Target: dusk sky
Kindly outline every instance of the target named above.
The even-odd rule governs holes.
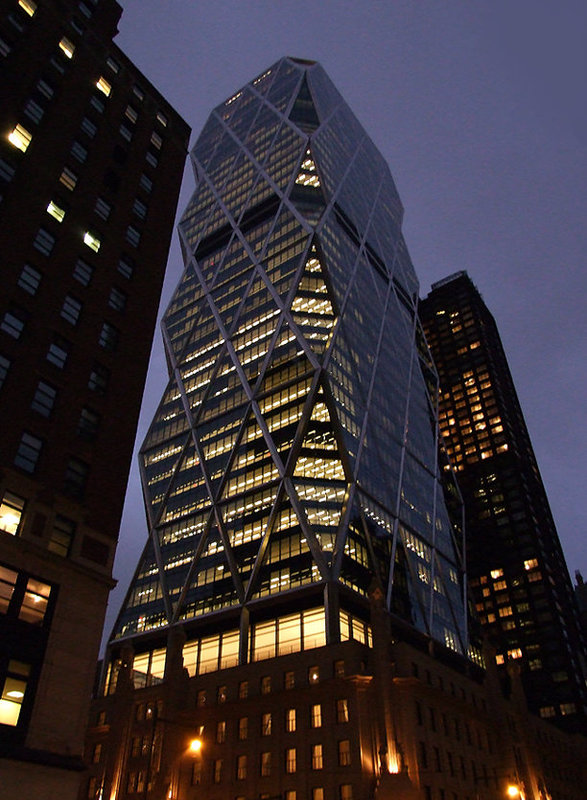
[[[116,42],[192,127],[192,145],[213,108],[285,54],[319,61],[389,163],[405,209],[404,232],[424,297],[433,282],[466,268],[496,318],[571,574],[579,568],[587,579],[586,433],[585,422],[587,328],[585,255],[587,242],[587,106],[584,87],[587,76],[587,4],[579,0],[363,0],[120,0],[124,10]],[[136,457],[133,461],[114,574],[120,584],[111,597],[106,627],[109,634],[147,536]],[[140,445],[167,382],[160,333],[157,329],[137,441]],[[177,240],[174,233],[161,309],[166,305],[183,269]],[[195,186],[191,169],[186,169],[178,211],[184,208]]]

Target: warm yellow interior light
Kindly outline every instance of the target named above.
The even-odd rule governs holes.
[[[71,41],[65,37],[60,40],[59,46],[62,51],[67,58],[70,59],[74,56],[75,46]]]
[[[23,127],[17,124],[13,131],[9,134],[8,139],[12,145],[23,152],[26,152],[32,137],[30,133]]]
[[[109,97],[111,93],[111,84],[102,77],[96,82],[96,87],[107,97]]]
[[[19,5],[31,18],[35,13],[37,8],[37,4],[31,0],[18,0]]]

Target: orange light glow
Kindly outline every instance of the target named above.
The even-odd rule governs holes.
[[[189,748],[190,752],[194,753],[198,753],[200,752],[202,747],[202,740],[197,738],[190,741]]]

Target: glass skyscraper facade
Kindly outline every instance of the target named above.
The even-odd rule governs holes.
[[[319,64],[285,57],[213,111],[191,154],[197,185],[179,226],[186,268],[164,317],[163,330],[170,379],[139,455],[150,535],[112,636],[112,649],[130,639],[136,652],[134,672],[163,676],[164,631],[179,622],[185,631],[184,664],[191,674],[348,639],[369,640],[368,591],[377,587],[396,621],[466,656],[468,651],[462,533],[458,497],[447,463],[439,463],[436,410],[437,382],[417,317],[418,283],[401,231],[403,209],[389,168]]]

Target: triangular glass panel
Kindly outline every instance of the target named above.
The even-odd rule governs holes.
[[[210,505],[211,501],[207,489],[204,475],[193,442],[190,442],[184,451],[180,465],[174,472],[170,489],[167,493],[166,501],[160,515],[159,523],[164,524],[194,514]]]
[[[114,639],[167,624],[167,615],[165,609],[164,594],[155,557],[153,542],[149,537],[146,544],[137,569],[123,605],[114,627],[112,637]]]
[[[285,302],[291,289],[293,281],[305,255],[310,234],[300,223],[289,210],[283,209],[279,216],[274,228],[262,262],[262,266],[266,275],[281,298]]]
[[[354,591],[367,597],[374,573],[380,576],[380,570],[376,569],[372,562],[363,527],[363,522],[357,505],[351,514],[347,528],[339,534],[344,540],[342,544],[344,548],[341,561],[340,573],[335,577]]]
[[[195,433],[200,445],[201,451],[205,465],[205,469],[209,479],[212,495],[216,498],[218,487],[226,472],[240,433],[245,416],[242,407],[231,413],[223,416],[221,426],[217,418],[198,426]]]
[[[214,526],[209,533],[203,551],[194,568],[180,609],[176,610],[175,618],[186,619],[199,616],[223,608],[239,604],[239,597],[233,581],[218,527]]]
[[[279,470],[274,461],[270,450],[256,418],[252,413],[248,419],[246,426],[238,446],[222,491],[222,499],[227,500],[246,493],[254,487],[260,491],[274,482],[280,480]]]
[[[270,352],[269,359],[263,374],[260,386],[256,392],[257,396],[275,392],[277,388],[295,379],[300,379],[315,370],[300,344],[295,334],[287,323],[282,322],[278,336]]]
[[[274,594],[321,580],[321,576],[313,558],[305,535],[288,496],[284,493],[279,503],[263,555],[262,564],[255,571],[254,585],[248,587],[247,594],[255,598]]]
[[[290,120],[307,133],[311,133],[319,127],[320,121],[308,85],[306,75],[304,75],[299,91],[289,116]]]
[[[300,329],[308,343],[319,356],[324,352],[336,320],[336,315],[331,300],[324,273],[316,248],[312,246],[308,259],[294,298],[291,305],[291,311],[293,319]]]
[[[273,383],[273,388],[268,390],[258,400],[259,408],[278,451],[285,465],[290,451],[298,434],[299,424],[302,418],[307,396],[311,388],[312,382],[312,375],[307,372],[292,383],[292,378],[297,378],[294,370],[289,378],[289,370],[287,366],[282,371],[266,376],[265,387]]]
[[[184,452],[186,443],[191,439],[191,434],[189,433],[161,442],[156,446],[141,450],[141,457],[143,468],[143,488],[146,501],[149,507],[149,516],[154,521],[157,517],[160,505],[168,494],[169,488]]]

